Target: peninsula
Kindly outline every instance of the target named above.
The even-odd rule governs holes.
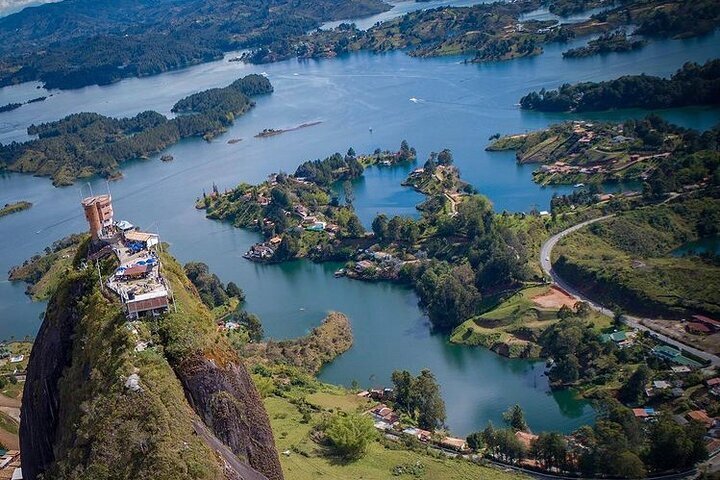
[[[77,179],[97,175],[107,178],[115,178],[121,175],[121,166],[124,162],[158,153],[183,138],[200,137],[209,140],[224,132],[236,117],[247,112],[255,103],[248,97],[272,92],[272,86],[267,78],[261,75],[251,74],[234,82],[227,87],[211,89],[191,95],[178,101],[172,108],[173,112],[182,114],[170,119],[154,111],[145,111],[131,118],[113,118],[94,113],[82,113],[72,114],[58,121],[30,126],[27,133],[39,138],[22,143],[0,144],[0,169],[51,177],[54,186],[65,186],[73,184]]]
[[[714,176],[714,169],[719,157],[716,140],[720,132],[718,127],[703,133],[685,129],[668,123],[657,116],[653,115],[641,120],[628,120],[622,123],[576,121],[557,124],[536,132],[506,136],[493,141],[486,149],[492,151],[515,150],[518,163],[524,164],[537,163],[541,165],[533,174],[533,181],[542,184],[564,184],[577,185],[635,181],[646,182],[646,189],[662,192],[671,191],[676,188],[693,189],[718,182]]]
[[[642,40],[629,40],[627,34],[623,31],[602,34],[599,38],[589,41],[586,46],[571,49],[563,52],[563,58],[581,58],[599,54],[628,52],[639,49],[646,45],[648,41]]]

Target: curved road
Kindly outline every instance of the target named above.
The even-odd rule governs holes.
[[[560,240],[570,234],[591,224],[611,218],[616,214],[611,214],[582,222],[567,229],[549,238],[541,247],[540,258],[541,267],[546,275],[550,277],[551,281],[574,297],[589,304],[594,310],[611,317],[615,314],[612,310],[588,298],[578,290],[560,278],[558,274],[553,270],[551,260],[552,250]],[[698,349],[666,336],[642,324],[643,318],[627,315],[620,317],[624,323],[633,328],[651,333],[652,336],[667,344],[671,345],[708,361],[715,366],[720,366],[720,357]]]

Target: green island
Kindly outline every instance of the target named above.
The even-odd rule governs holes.
[[[14,203],[5,204],[0,210],[0,217],[23,211],[28,209],[32,207],[33,203],[25,201],[12,202]]]
[[[178,101],[171,110],[180,114],[171,120],[154,111],[145,111],[131,118],[116,119],[95,113],[84,113],[72,114],[58,121],[28,126],[28,133],[39,138],[22,143],[14,142],[7,145],[0,144],[0,169],[51,177],[55,186],[65,186],[73,184],[77,179],[97,175],[109,178],[121,177],[120,165],[132,159],[145,158],[161,151],[183,138],[200,137],[209,140],[224,132],[236,117],[245,113],[255,105],[249,97],[272,92],[272,86],[267,78],[261,75],[251,74],[234,82],[227,87],[211,89],[191,95]]]
[[[589,41],[586,46],[571,49],[563,52],[563,58],[581,58],[599,54],[624,52],[628,52],[639,49],[646,45],[647,41],[643,40],[629,40],[626,33],[622,31],[603,34],[599,38]]]
[[[607,33],[628,25],[639,25],[637,33],[644,34],[651,31],[654,37],[689,37],[702,35],[714,29],[720,21],[720,9],[710,0],[695,2],[684,0],[631,0],[616,6],[614,1],[558,1],[522,0],[515,2],[497,2],[466,7],[443,7],[413,12],[377,24],[367,30],[359,30],[354,24],[342,24],[332,30],[320,30],[303,35],[279,39],[260,46],[242,55],[239,59],[252,63],[268,63],[293,58],[317,58],[332,57],[357,50],[368,50],[379,52],[400,49],[407,50],[410,56],[425,57],[447,55],[466,55],[468,62],[498,61],[537,55],[543,52],[542,45],[551,42],[565,42],[574,37],[598,33],[605,34],[585,47],[569,51],[567,57],[584,56],[609,51],[626,51],[643,47],[645,40],[628,41],[622,33]],[[560,23],[554,20],[534,20],[520,21],[520,16],[546,5],[553,12],[562,16],[602,7],[613,7],[608,10],[592,15],[590,19],[577,23]],[[673,15],[680,12],[687,17],[679,22]],[[697,24],[687,22],[687,18],[703,18]]]
[[[354,25],[342,24],[333,30],[322,30],[294,38],[270,43],[245,54],[242,59],[251,63],[270,63],[294,57],[305,58],[331,57],[352,51],[371,50],[376,52],[400,49],[409,49],[409,55],[423,57],[446,55],[470,55],[472,62],[513,59],[542,53],[542,44],[554,41],[565,41],[574,35],[569,26],[560,26],[554,21],[543,21],[531,20],[519,23],[519,15],[538,9],[543,3],[539,0],[522,0],[513,3],[499,2],[463,7],[447,7],[411,12],[400,17],[377,24],[366,31],[357,29]]]
[[[370,15],[388,10],[390,6],[378,0],[312,0],[299,5],[295,2],[264,0],[252,3],[196,0],[184,0],[172,3],[123,0],[119,2],[71,2],[59,5],[43,5],[0,18],[0,87],[30,81],[42,81],[46,88],[72,89],[96,84],[105,85],[130,77],[142,77],[220,59],[225,52],[249,48],[312,30],[327,21]]]
[[[266,262],[280,262],[294,258],[307,257],[316,260],[347,260],[359,248],[367,246],[367,238],[363,227],[350,205],[341,205],[331,189],[332,183],[348,181],[361,175],[365,167],[373,165],[385,166],[414,161],[417,153],[403,141],[398,152],[378,151],[370,155],[358,155],[351,149],[344,156],[338,153],[324,159],[306,162],[299,166],[294,175],[277,174],[271,175],[269,180],[257,186],[242,184],[232,190],[221,193],[215,188],[198,200],[196,207],[206,210],[207,217],[230,222],[237,227],[260,229],[268,241],[254,245],[246,255],[249,259]]]
[[[575,121],[551,125],[546,129],[530,133],[505,136],[494,140],[486,149],[490,151],[515,150],[518,163],[525,164],[536,163],[541,165],[533,174],[533,180],[540,184],[574,184],[581,188],[587,184],[594,189],[591,193],[604,200],[613,198],[599,190],[596,185],[608,182],[642,182],[643,191],[659,193],[673,191],[678,188],[695,189],[705,185],[717,185],[720,180],[716,173],[720,156],[717,145],[717,139],[720,131],[718,127],[701,133],[693,130],[684,129],[668,123],[657,116],[651,115],[642,120],[628,120],[622,123]]]
[[[612,80],[600,82],[586,82],[575,84],[565,84],[556,90],[542,90],[538,92],[534,91],[520,98],[520,105],[522,109],[550,112],[582,112],[629,108],[641,108],[648,109],[671,108],[696,105],[717,105],[720,97],[720,59],[713,59],[702,65],[688,62],[668,79],[659,77],[644,75],[628,75]]]

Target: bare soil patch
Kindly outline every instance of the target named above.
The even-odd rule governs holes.
[[[544,294],[533,297],[532,300],[535,304],[542,308],[551,309],[558,309],[565,305],[572,308],[575,304],[578,301],[573,297],[555,286],[552,286],[549,291]]]

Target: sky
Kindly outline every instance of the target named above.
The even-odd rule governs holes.
[[[61,0],[0,0],[0,17],[8,15],[19,11],[28,6],[37,5],[45,3],[50,3]]]

